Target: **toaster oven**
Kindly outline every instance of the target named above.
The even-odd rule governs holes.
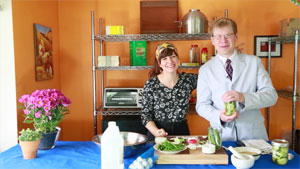
[[[141,108],[141,95],[143,88],[105,88],[104,93],[104,108]]]

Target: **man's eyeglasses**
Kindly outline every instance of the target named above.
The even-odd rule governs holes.
[[[224,38],[225,39],[227,40],[232,38],[234,34],[235,36],[235,33],[234,33],[229,33],[231,34],[219,35],[213,35],[211,36],[218,40],[221,40],[223,36]]]

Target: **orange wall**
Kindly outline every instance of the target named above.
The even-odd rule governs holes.
[[[72,103],[70,110],[71,114],[67,115],[61,124],[62,130],[62,134],[60,138],[63,140],[90,140],[93,135],[93,111],[92,70],[91,17],[91,11],[95,10],[96,33],[99,33],[99,29],[98,18],[103,18],[103,29],[105,25],[124,25],[126,34],[135,34],[139,33],[140,25],[140,20],[139,15],[140,9],[139,4],[140,0],[77,0],[71,1],[67,0],[49,1],[20,1],[14,0],[13,5],[15,42],[16,46],[17,88],[18,97],[22,94],[31,92],[37,88],[42,88],[55,87],[61,89],[63,93],[71,99]],[[224,16],[224,9],[228,9],[230,17],[237,21],[239,29],[239,43],[245,43],[244,48],[246,53],[253,54],[254,42],[254,35],[275,35],[279,33],[279,20],[292,17],[300,17],[300,8],[287,0],[251,0],[247,1],[233,0],[200,0],[179,0],[179,19],[192,8],[199,8],[207,17],[210,21],[213,17],[220,17]],[[55,68],[55,79],[42,82],[34,82],[34,64],[33,55],[32,22],[48,25],[53,28],[54,40],[60,46],[56,46]],[[283,58],[272,59],[272,80],[276,88],[282,88],[292,84],[292,72],[293,50],[292,45],[283,45]],[[291,101],[280,98],[277,104],[271,108],[270,139],[282,137],[283,131],[289,129],[291,112]],[[110,71],[105,74],[105,86],[142,87],[147,77],[147,71]],[[129,47],[128,42],[108,42],[104,44],[104,55],[120,55],[120,65],[129,65]],[[175,44],[178,48],[181,62],[188,62],[188,49],[192,43],[196,43],[201,47],[206,46],[211,51],[212,47],[209,41],[176,41]],[[207,134],[208,123],[196,114],[191,114],[188,118],[192,134]],[[154,49],[158,42],[148,42],[148,64],[152,64]],[[49,8],[41,8],[50,4],[51,12],[45,13],[45,9],[50,10]],[[96,43],[97,50],[95,55],[99,55],[99,43]],[[264,64],[267,65],[267,59],[262,59]],[[27,60],[24,59],[24,50],[27,55]],[[97,128],[101,131],[100,121]],[[29,25],[28,29],[24,29],[24,25]],[[25,42],[27,46],[26,48],[21,45]],[[297,123],[299,129],[299,117]],[[101,78],[98,73],[97,78]],[[46,19],[48,17],[53,19]],[[19,122],[19,129],[21,125]]]
[[[14,38],[16,77],[16,86],[17,100],[24,94],[28,94],[32,93],[35,89],[53,88],[60,89],[60,63],[59,58],[60,56],[58,51],[59,47],[58,26],[57,17],[58,19],[58,3],[55,1],[25,1],[13,0],[12,3],[13,20]],[[52,29],[53,51],[53,64],[54,78],[50,80],[40,81],[35,81],[35,69],[34,48],[33,24],[37,23],[48,27]],[[18,109],[18,128],[19,132],[22,128],[31,127],[31,125],[25,125],[23,122],[24,118],[22,109]]]

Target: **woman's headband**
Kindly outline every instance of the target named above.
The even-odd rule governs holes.
[[[157,47],[155,55],[157,60],[158,60],[161,52],[166,49],[171,49],[177,52],[177,48],[172,44],[167,42],[165,42],[161,44]]]

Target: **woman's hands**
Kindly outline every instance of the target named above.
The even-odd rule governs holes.
[[[168,133],[162,128],[159,129],[154,122],[155,121],[149,121],[146,125],[145,127],[151,132],[153,136],[158,137],[164,137],[168,135]]]
[[[156,137],[164,137],[168,135],[168,134],[162,127],[161,129],[157,129],[156,132],[157,133],[153,135]]]

